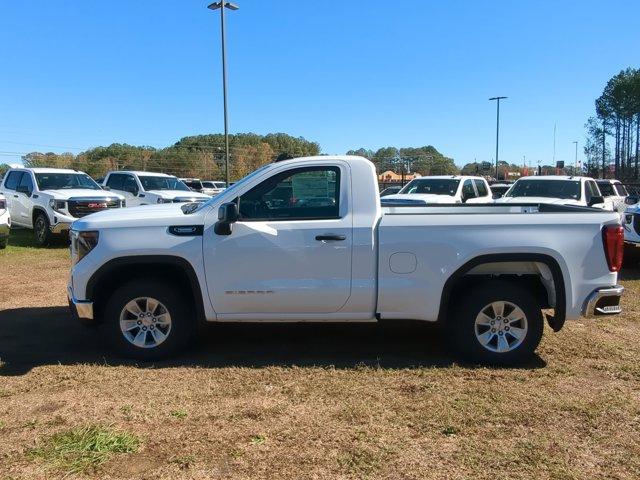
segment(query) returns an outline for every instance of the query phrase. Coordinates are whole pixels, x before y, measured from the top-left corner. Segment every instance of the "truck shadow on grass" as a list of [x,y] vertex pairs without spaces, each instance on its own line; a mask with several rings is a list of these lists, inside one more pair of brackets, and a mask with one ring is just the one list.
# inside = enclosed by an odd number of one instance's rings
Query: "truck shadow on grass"
[[[375,324],[214,324],[206,329],[197,345],[175,359],[151,363],[141,363],[117,357],[102,341],[99,330],[94,327],[85,327],[72,319],[66,306],[42,308],[22,308],[0,311],[0,376],[24,375],[36,366],[61,364],[66,365],[82,364],[123,365],[154,368],[192,366],[215,368],[226,367],[240,367],[259,368],[269,366],[302,366],[331,367],[347,369],[366,367],[399,369],[403,368],[448,367],[458,362],[446,348],[446,332],[421,322],[399,322]],[[546,363],[536,355],[522,368],[541,368]]]

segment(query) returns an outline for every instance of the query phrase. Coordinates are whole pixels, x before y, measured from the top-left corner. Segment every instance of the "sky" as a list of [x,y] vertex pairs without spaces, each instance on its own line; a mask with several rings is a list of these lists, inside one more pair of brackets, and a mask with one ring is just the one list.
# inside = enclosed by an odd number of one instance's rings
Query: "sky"
[[[574,161],[574,141],[579,141],[581,159],[585,136],[584,123],[594,110],[594,101],[612,75],[629,66],[640,67],[639,0],[538,0],[534,1],[406,0],[399,2],[372,0],[236,0],[241,9],[227,12],[228,99],[230,132],[282,132],[319,142],[324,153],[341,155],[349,149],[432,145],[461,165],[474,161],[492,161],[495,156],[496,105],[487,98],[499,95],[509,97],[500,104],[500,159],[515,163],[552,162],[556,127],[556,160]],[[165,147],[188,135],[223,132],[223,123],[219,13],[206,9],[207,0],[16,1],[0,0],[0,163],[13,163],[30,151],[79,152],[95,146],[119,143]]]

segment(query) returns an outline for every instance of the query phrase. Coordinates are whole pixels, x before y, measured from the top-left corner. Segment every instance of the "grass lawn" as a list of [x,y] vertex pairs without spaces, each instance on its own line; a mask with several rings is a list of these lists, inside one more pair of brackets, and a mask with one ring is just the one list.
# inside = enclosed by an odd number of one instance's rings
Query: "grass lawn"
[[571,322],[557,335],[546,329],[537,359],[523,369],[492,369],[458,365],[443,348],[443,334],[421,324],[345,325],[222,325],[211,328],[200,346],[177,360],[142,366],[113,356],[101,343],[99,330],[83,327],[70,320],[66,307],[65,286],[69,263],[66,245],[45,249],[33,248],[31,232],[17,231],[0,260],[0,479],[80,478],[241,479],[249,478],[380,479],[543,479],[640,478],[640,269],[624,270],[624,314],[608,319]]

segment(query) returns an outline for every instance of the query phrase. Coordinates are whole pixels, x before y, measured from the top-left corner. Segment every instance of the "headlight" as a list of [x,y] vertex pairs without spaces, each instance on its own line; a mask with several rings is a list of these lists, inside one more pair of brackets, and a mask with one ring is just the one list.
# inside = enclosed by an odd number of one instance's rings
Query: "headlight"
[[99,237],[99,231],[79,231],[72,235],[72,242],[74,243],[72,246],[72,251],[75,250],[77,258],[76,261],[78,262],[97,246]]
[[61,212],[61,211],[66,209],[66,204],[67,202],[63,200],[59,200],[51,199],[49,201],[49,207],[56,211]]

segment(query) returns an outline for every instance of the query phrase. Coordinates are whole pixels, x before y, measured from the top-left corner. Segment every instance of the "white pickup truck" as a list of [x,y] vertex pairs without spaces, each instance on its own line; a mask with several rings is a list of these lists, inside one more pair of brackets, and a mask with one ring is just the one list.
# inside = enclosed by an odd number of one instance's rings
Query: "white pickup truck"
[[52,242],[54,235],[61,234],[66,236],[73,221],[95,212],[107,209],[119,209],[125,205],[125,198],[115,193],[106,192],[84,172],[67,169],[45,168],[12,168],[6,174],[0,185],[0,193],[6,197],[7,208],[13,225],[33,230],[36,243],[41,246],[45,246]]
[[72,267],[67,293],[74,315],[87,322],[99,322],[113,345],[126,355],[147,360],[164,357],[188,345],[200,322],[369,322],[403,319],[442,323],[448,331],[447,337],[461,354],[474,361],[511,365],[534,352],[543,332],[544,316],[553,330],[559,330],[567,319],[619,313],[622,287],[617,284],[623,249],[623,231],[617,214],[596,209],[549,205],[457,205],[381,207],[373,163],[361,157],[322,156],[281,161],[262,167],[206,203],[157,205],[96,214],[74,222],[71,243]]

